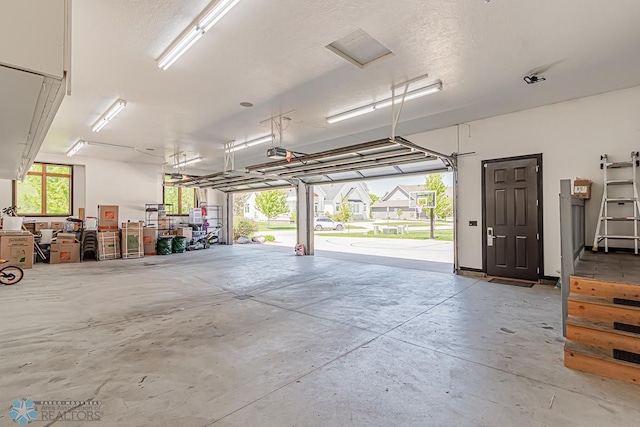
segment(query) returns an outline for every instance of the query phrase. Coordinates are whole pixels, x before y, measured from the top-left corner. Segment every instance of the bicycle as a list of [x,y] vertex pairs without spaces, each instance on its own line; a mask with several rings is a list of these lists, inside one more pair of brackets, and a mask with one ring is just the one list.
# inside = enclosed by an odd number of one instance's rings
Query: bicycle
[[[19,282],[23,278],[24,274],[23,270],[19,267],[15,266],[7,266],[0,269],[0,284],[7,285],[13,285]],[[9,262],[6,260],[0,259],[0,265]]]

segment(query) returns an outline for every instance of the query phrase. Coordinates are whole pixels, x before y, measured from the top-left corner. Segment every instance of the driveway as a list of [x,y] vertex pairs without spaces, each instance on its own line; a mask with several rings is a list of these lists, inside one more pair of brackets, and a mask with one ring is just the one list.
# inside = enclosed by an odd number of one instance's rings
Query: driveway
[[[348,232],[344,233],[345,237],[323,236],[323,232],[315,232],[315,250],[338,252],[353,254],[370,255],[435,262],[448,263],[453,263],[453,242],[448,241],[374,238],[367,238],[349,237]],[[270,230],[262,233],[276,236],[276,241],[267,244],[281,246],[292,248],[296,245],[296,230]]]

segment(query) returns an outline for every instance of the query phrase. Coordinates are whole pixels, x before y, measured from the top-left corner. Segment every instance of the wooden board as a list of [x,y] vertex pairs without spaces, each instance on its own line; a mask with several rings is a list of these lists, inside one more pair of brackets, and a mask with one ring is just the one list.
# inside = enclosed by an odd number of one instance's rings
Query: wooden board
[[571,294],[590,296],[609,299],[618,298],[637,301],[640,301],[640,285],[627,284],[607,281],[603,281],[574,276],[570,276],[570,290]]
[[568,300],[568,314],[572,316],[608,322],[617,322],[631,325],[640,326],[640,307],[636,307],[614,304],[610,303],[605,300],[601,300],[589,297],[570,296]]
[[611,355],[614,349],[622,350],[638,354],[640,354],[640,335],[622,331],[619,331],[595,322],[581,321],[574,319],[568,319],[567,324],[567,339],[574,342],[589,346],[593,346],[609,350]]
[[564,352],[565,358],[565,366],[568,368],[635,384],[640,384],[640,366],[630,363],[617,360],[583,346],[580,346],[567,341]]

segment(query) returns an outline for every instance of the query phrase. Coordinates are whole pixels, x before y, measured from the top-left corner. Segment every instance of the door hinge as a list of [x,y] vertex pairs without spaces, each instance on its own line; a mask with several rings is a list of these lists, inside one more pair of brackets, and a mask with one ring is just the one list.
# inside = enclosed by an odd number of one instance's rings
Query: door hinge
[[536,235],[538,241],[539,239],[540,241],[540,236],[538,232]]
[[540,172],[539,171],[539,165],[537,165],[536,168],[536,173]]
[[537,274],[541,273],[540,272],[540,268],[538,266],[537,268],[536,271],[537,269]]
[[483,165],[485,169],[486,167],[487,169],[488,164],[486,163]]
[[539,204],[539,200],[536,200],[536,205],[538,208]]

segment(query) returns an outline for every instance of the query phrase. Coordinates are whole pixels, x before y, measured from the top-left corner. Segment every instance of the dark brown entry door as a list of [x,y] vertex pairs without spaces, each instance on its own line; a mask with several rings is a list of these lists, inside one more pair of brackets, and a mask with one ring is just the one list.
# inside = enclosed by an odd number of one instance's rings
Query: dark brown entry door
[[485,234],[484,243],[485,247],[486,275],[537,281],[539,277],[538,214],[538,157],[484,163],[485,201]]

